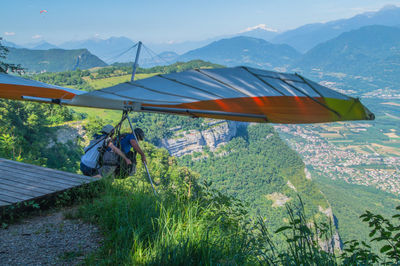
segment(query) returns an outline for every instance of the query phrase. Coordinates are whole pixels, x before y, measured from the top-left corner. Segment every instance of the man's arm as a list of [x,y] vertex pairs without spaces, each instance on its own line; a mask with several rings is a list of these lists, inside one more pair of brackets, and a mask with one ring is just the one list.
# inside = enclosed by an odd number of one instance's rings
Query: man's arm
[[137,142],[135,141],[137,140],[132,139],[131,138],[130,143],[133,149],[141,155],[141,158],[143,163],[147,163],[145,154],[144,153],[141,149]]
[[110,147],[113,151],[124,159],[128,165],[132,164],[131,160],[127,158],[125,154],[110,141],[108,147]]

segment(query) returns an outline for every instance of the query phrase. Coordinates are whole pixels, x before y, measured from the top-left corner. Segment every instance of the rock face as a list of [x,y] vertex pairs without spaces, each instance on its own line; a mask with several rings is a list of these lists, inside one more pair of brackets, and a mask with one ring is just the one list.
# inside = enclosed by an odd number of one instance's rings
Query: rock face
[[[55,139],[49,139],[49,144],[48,142],[47,148],[50,148],[54,146],[56,141],[57,142],[62,144],[66,144],[69,141],[76,142],[79,138],[83,139],[86,133],[81,122],[73,122],[66,125],[65,125],[58,127],[55,137]],[[85,144],[89,142],[89,140],[85,140]]]
[[266,194],[266,198],[272,201],[273,201],[272,207],[281,207],[285,206],[286,203],[292,199],[281,193],[275,192],[274,193],[267,195]]
[[325,251],[330,252],[334,252],[334,250],[342,250],[343,248],[343,242],[338,232],[338,221],[336,217],[333,213],[331,207],[326,208],[328,209],[323,209],[320,205],[319,207],[319,211],[323,213],[329,218],[331,219],[333,228],[333,235],[330,241],[322,241],[320,244],[321,248]]
[[212,152],[222,145],[226,144],[230,140],[237,135],[238,128],[247,126],[247,123],[231,121],[217,121],[213,120],[211,121],[207,121],[204,125],[206,129],[202,130],[194,130],[182,131],[180,127],[175,128],[170,130],[175,131],[172,138],[166,138],[162,140],[161,145],[168,150],[171,155],[178,157],[195,152],[202,152],[205,147],[208,147]]

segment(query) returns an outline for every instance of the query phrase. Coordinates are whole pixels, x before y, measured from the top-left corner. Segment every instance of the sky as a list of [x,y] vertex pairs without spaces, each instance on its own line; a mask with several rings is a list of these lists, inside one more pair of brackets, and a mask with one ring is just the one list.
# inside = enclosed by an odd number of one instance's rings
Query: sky
[[[44,40],[56,44],[72,40],[82,40],[95,37],[104,39],[114,36],[124,36],[134,40],[139,40],[152,43],[165,43],[202,40],[218,36],[237,33],[260,24],[265,24],[267,28],[280,31],[291,29],[310,23],[323,22],[344,18],[348,18],[360,13],[379,10],[386,5],[393,5],[400,6],[400,0],[282,0],[143,0],[95,0],[1,0],[0,19],[0,36],[6,40],[19,44],[34,43]],[[47,11],[40,13],[43,9]]]

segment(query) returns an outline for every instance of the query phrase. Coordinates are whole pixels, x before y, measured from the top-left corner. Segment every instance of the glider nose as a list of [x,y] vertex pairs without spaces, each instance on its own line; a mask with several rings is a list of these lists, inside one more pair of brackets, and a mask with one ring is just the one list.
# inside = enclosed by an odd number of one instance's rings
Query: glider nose
[[375,116],[369,109],[364,106],[364,108],[366,116],[366,120],[375,120]]

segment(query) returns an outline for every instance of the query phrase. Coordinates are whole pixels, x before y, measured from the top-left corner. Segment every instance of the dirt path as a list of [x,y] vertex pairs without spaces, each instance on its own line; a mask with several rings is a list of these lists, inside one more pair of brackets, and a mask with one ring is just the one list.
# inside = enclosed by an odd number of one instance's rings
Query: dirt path
[[42,216],[26,219],[18,224],[14,224],[5,229],[0,229],[0,265],[75,265],[83,262],[84,256],[99,248],[102,239],[98,229],[94,225],[86,224],[79,220],[68,220],[64,218],[65,209]]

